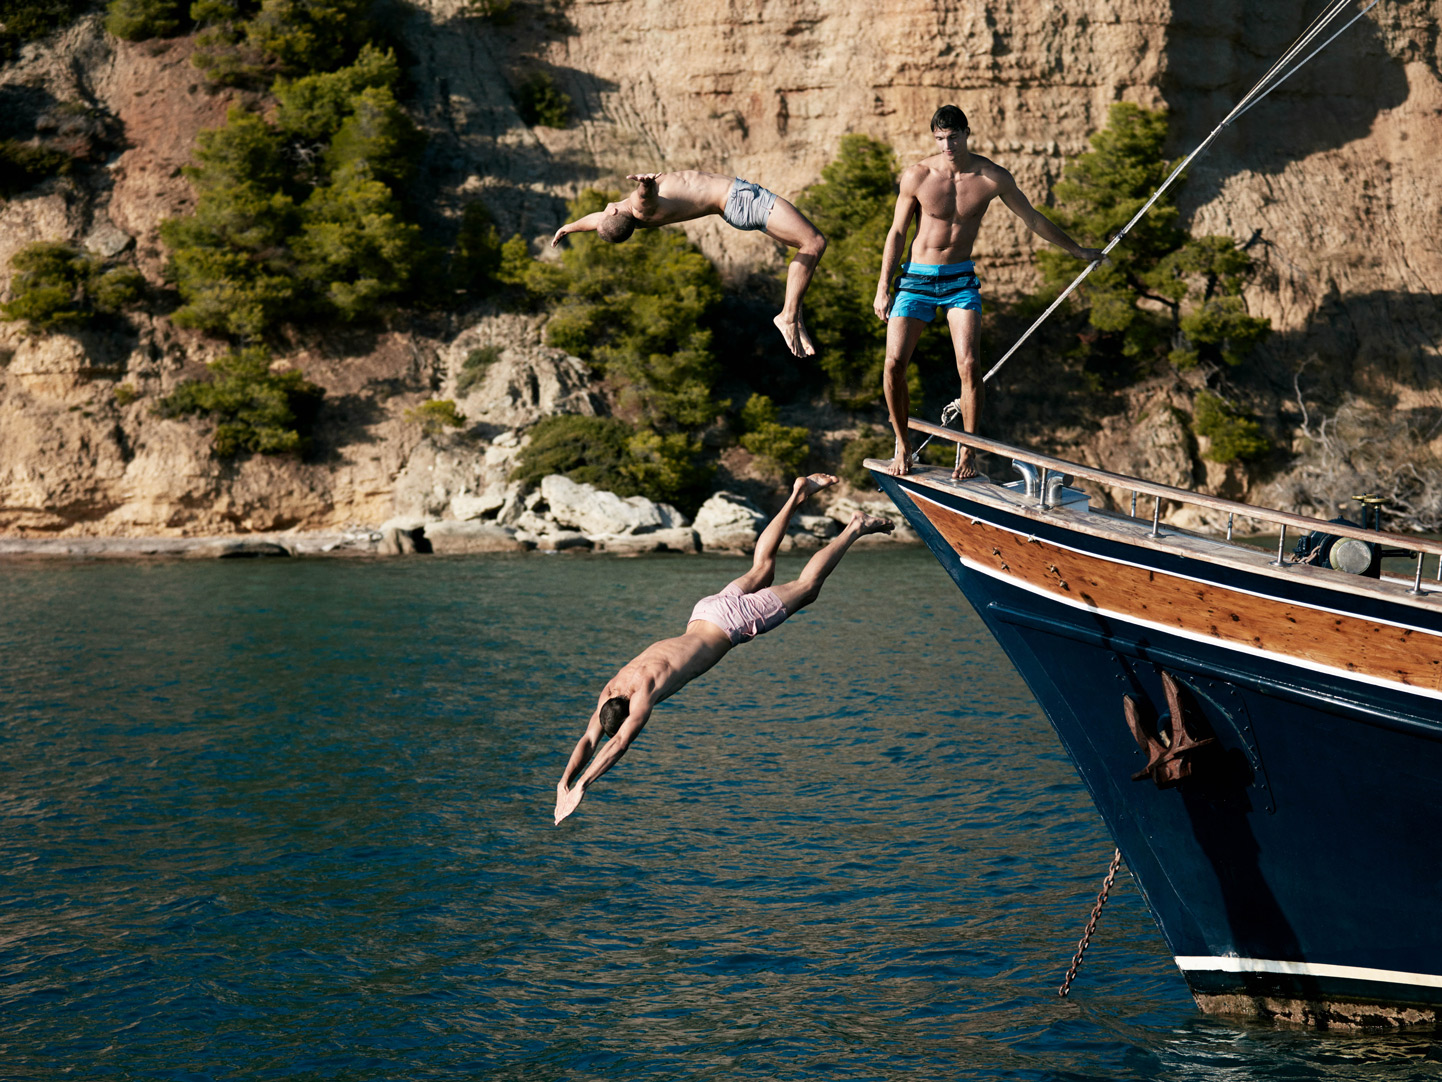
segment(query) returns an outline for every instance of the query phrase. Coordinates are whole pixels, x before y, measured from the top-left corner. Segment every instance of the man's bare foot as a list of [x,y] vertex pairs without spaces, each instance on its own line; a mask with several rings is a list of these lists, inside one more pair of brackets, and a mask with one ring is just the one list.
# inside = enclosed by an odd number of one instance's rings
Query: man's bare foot
[[959,448],[959,455],[956,466],[951,473],[951,478],[955,480],[965,480],[977,477],[979,473],[975,467],[975,454],[971,448],[963,446]]
[[887,468],[888,475],[896,476],[907,476],[910,472],[910,450],[905,441],[897,440],[894,458]]
[[858,537],[876,533],[891,533],[896,525],[890,520],[880,517],[868,515],[859,510],[853,513],[852,524],[860,526]]
[[800,316],[793,321],[787,320],[783,314],[779,314],[772,321],[785,339],[788,350],[796,357],[816,355],[816,348]]
[[797,478],[793,486],[793,492],[803,500],[815,493],[838,483],[840,478],[829,474],[817,473]]

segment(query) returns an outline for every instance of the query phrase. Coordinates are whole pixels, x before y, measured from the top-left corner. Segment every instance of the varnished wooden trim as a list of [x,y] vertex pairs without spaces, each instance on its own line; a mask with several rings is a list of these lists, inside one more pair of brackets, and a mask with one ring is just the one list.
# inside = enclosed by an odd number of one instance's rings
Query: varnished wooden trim
[[1401,688],[1442,700],[1442,634],[1405,624],[1368,619],[1097,555],[1016,532],[973,515],[962,513],[913,491],[914,502],[967,567],[1070,606],[1234,650],[1264,653],[1286,663],[1324,669],[1343,678]]

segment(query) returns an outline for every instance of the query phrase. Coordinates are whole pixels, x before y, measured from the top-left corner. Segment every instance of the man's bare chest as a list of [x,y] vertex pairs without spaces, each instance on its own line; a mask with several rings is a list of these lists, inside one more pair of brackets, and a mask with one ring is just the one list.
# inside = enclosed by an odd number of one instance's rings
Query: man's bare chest
[[995,186],[978,175],[964,174],[954,179],[935,178],[923,184],[918,191],[918,201],[924,216],[944,221],[958,223],[981,218],[995,195]]

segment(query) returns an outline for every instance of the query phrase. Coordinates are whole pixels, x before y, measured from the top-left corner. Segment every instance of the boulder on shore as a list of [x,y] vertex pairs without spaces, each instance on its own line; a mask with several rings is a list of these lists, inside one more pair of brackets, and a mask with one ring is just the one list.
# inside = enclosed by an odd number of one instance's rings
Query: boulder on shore
[[767,520],[765,514],[743,497],[729,492],[718,492],[705,502],[697,513],[694,526],[704,548],[748,552],[752,549]]

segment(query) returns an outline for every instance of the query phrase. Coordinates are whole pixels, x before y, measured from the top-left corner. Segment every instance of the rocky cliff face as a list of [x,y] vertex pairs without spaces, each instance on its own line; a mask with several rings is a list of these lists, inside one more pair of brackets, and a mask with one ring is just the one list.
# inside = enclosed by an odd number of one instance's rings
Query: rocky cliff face
[[[862,132],[890,142],[904,161],[929,153],[928,117],[944,101],[959,103],[972,121],[973,148],[1008,167],[1038,203],[1118,99],[1169,108],[1179,119],[1176,153],[1191,149],[1306,23],[1301,0],[1262,5],[1194,0],[857,2],[853,0],[598,0],[516,5],[517,20],[502,28],[465,16],[461,0],[423,0],[402,25],[422,121],[432,134],[425,171],[428,201],[441,216],[479,195],[509,232],[548,237],[580,188],[621,186],[628,171],[699,166],[751,177],[791,197],[816,179],[844,133]],[[507,434],[547,408],[594,409],[573,362],[546,354],[534,329],[479,314],[451,325],[353,337],[286,358],[328,391],[320,453],[307,463],[260,459],[218,463],[196,424],[155,418],[149,406],[218,349],[157,319],[124,333],[26,338],[15,324],[0,324],[0,532],[231,532],[376,522],[411,506],[493,491],[500,474],[465,465],[440,496],[417,477],[436,457],[404,409],[449,388],[472,342],[498,342],[516,350],[465,407],[477,419],[475,462],[506,459]],[[1277,332],[1257,362],[1254,388],[1289,426],[1316,425],[1319,410],[1382,408],[1404,424],[1421,456],[1442,454],[1438,290],[1442,285],[1442,212],[1433,163],[1442,135],[1439,13],[1434,4],[1385,1],[1300,75],[1236,124],[1192,170],[1179,198],[1197,228],[1252,241],[1263,271],[1247,297],[1252,313],[1270,316]],[[37,87],[56,102],[79,101],[116,119],[124,139],[106,165],[0,205],[0,266],[31,240],[75,238],[106,254],[126,253],[155,281],[164,262],[156,227],[193,198],[180,172],[198,130],[221,122],[231,96],[210,91],[189,63],[190,41],[130,44],[109,39],[92,18],[0,69],[0,88]],[[1166,481],[1246,489],[1247,478],[1203,465],[1170,407],[1186,405],[1186,386],[1144,387],[1117,416],[1051,433],[1057,450]],[[1031,286],[1034,240],[1000,207],[984,225],[976,254],[989,292],[1003,298]],[[732,277],[779,266],[780,254],[766,237],[734,232],[712,219],[687,227],[694,240]],[[517,114],[506,85],[544,68],[577,103],[578,122],[566,130],[526,127]],[[1006,394],[1006,372],[992,388],[993,401]],[[1017,366],[1044,367],[1045,358],[1018,358]]]

